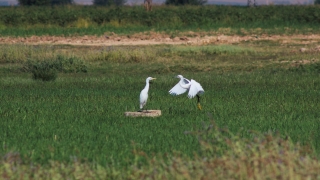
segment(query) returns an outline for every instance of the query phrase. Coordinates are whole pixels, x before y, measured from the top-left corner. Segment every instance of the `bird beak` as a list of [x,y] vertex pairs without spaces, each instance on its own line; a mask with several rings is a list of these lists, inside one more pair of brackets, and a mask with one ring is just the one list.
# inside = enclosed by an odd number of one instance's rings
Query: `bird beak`
[[157,78],[152,78],[152,80],[155,80]]

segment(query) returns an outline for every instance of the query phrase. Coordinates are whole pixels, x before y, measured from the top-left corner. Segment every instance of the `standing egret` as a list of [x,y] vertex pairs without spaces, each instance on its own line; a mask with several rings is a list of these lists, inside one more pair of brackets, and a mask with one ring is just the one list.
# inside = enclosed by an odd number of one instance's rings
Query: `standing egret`
[[172,95],[179,95],[184,93],[188,90],[189,90],[188,95],[189,98],[194,98],[192,97],[197,96],[198,101],[197,105],[200,110],[202,109],[200,103],[200,97],[199,95],[204,93],[204,89],[202,87],[199,83],[192,79],[190,81],[182,76],[183,75],[177,75],[176,78],[180,78],[180,81],[168,92]]
[[157,78],[148,77],[146,80],[146,84],[145,88],[141,91],[140,96],[140,110],[137,112],[142,112],[143,107],[146,105],[148,97],[149,85],[149,81],[152,80],[156,79]]

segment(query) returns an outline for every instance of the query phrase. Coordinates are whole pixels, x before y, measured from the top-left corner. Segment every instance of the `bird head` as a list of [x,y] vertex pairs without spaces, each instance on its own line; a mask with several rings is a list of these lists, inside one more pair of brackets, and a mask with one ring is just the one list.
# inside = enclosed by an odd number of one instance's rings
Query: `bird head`
[[145,80],[148,82],[152,80],[155,80],[157,78],[149,77]]
[[181,75],[177,75],[176,78],[178,78],[182,79],[184,77]]

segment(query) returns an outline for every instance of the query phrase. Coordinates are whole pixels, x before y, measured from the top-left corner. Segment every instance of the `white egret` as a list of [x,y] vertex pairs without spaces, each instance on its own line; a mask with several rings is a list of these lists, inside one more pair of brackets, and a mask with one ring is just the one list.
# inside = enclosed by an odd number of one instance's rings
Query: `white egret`
[[142,112],[143,107],[146,105],[148,97],[149,85],[149,81],[152,80],[156,79],[157,78],[148,77],[146,80],[146,84],[145,88],[141,91],[140,96],[140,110],[137,112]]
[[202,109],[200,103],[200,97],[199,95],[204,93],[204,90],[200,84],[196,81],[192,79],[190,81],[182,76],[183,75],[177,75],[176,78],[180,78],[180,81],[168,92],[172,95],[179,95],[184,93],[188,90],[189,90],[188,95],[189,98],[193,98],[193,97],[197,96],[198,101],[197,105],[200,110]]

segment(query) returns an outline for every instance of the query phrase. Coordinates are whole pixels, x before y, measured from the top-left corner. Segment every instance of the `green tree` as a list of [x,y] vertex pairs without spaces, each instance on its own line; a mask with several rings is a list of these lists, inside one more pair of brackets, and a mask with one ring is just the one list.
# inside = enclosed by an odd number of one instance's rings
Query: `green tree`
[[20,5],[25,6],[29,6],[33,5],[38,6],[46,5],[50,5],[51,1],[52,0],[18,0],[19,4]]
[[208,1],[206,0],[166,0],[165,4],[168,5],[202,5],[206,3]]
[[128,0],[114,0],[114,4],[118,6],[124,5],[127,1]]
[[72,4],[73,2],[73,0],[51,0],[51,4],[54,5],[61,5]]
[[104,6],[108,6],[112,4],[112,0],[94,0],[93,3],[95,5]]
[[73,2],[73,0],[18,0],[19,4],[19,5],[26,6],[32,6],[30,5],[39,6],[56,5],[65,4],[72,4]]
[[315,0],[314,3],[315,4],[320,4],[320,0]]
[[119,6],[123,5],[128,1],[124,0],[94,0],[93,3],[94,5],[105,6],[115,5]]

